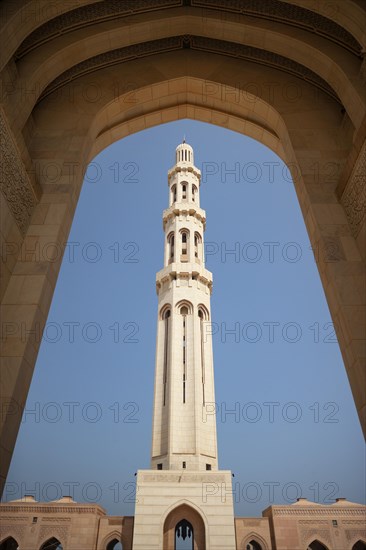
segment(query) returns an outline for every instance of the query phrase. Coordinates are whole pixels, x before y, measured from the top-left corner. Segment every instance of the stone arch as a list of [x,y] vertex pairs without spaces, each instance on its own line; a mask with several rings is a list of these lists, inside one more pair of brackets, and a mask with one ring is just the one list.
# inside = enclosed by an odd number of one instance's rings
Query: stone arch
[[126,541],[122,533],[116,529],[106,535],[101,543],[99,543],[98,548],[101,550],[109,550],[114,547],[113,546],[114,544],[119,543],[122,545],[122,549],[128,548]]
[[269,550],[268,544],[260,535],[253,531],[252,532],[245,536],[242,541],[240,547],[241,550],[247,550],[247,545],[253,541],[260,545],[261,550]]
[[[348,0],[342,2],[339,11],[324,13],[320,7],[309,9],[315,22],[325,17],[327,26],[319,33],[305,26],[299,33],[296,18],[296,7],[308,8],[306,0],[292,0],[282,4],[285,13],[281,21],[259,13],[248,21],[244,14],[231,11],[230,5],[214,10],[184,6],[135,14],[122,22],[117,17],[101,27],[96,20],[62,36],[56,36],[23,56],[18,55],[23,41],[39,26],[55,17],[44,0],[40,0],[38,17],[23,18],[30,3],[17,3],[6,13],[0,36],[2,44],[0,66],[10,91],[1,110],[9,181],[22,181],[15,203],[12,191],[8,197],[9,229],[6,235],[19,247],[36,241],[61,243],[67,239],[87,162],[110,143],[140,130],[173,120],[188,118],[212,123],[252,137],[275,151],[291,168],[297,193],[313,249],[319,252],[317,262],[360,418],[365,421],[366,402],[363,363],[363,337],[358,320],[364,317],[365,304],[361,299],[365,229],[362,206],[363,188],[359,185],[365,139],[365,104],[362,93],[362,54],[365,44],[361,7]],[[43,262],[41,267],[33,260],[24,262],[14,254],[6,262],[2,289],[3,323],[26,322],[27,330],[45,323],[61,260]],[[2,439],[9,442],[1,476],[5,479],[32,373],[39,342],[12,342],[4,346],[5,369],[13,373],[5,387],[5,399],[15,403],[19,411],[6,422]],[[268,84],[274,81],[284,92],[289,81],[299,87],[301,95],[295,105],[281,97],[273,96]],[[359,41],[353,53],[338,33],[342,26]],[[60,172],[55,183],[43,170],[54,159]],[[70,11],[71,4],[63,6],[61,0],[55,0],[56,17]],[[90,86],[95,86],[101,93],[94,101],[82,94]],[[122,62],[124,81],[132,83],[129,91],[119,88]],[[336,246],[336,257],[328,255],[329,243]],[[92,5],[94,0],[80,0],[79,7]],[[315,176],[312,167],[320,157],[321,164]],[[22,296],[18,291],[21,276],[24,280]],[[329,167],[335,165],[336,173],[329,177]],[[31,295],[37,297],[28,303],[24,297]],[[245,75],[245,80],[238,82],[237,75]],[[34,92],[21,96],[25,88]],[[336,24],[336,36],[329,31]],[[71,104],[66,98],[73,91]],[[212,82],[212,74],[220,75]]]
[[194,550],[205,550],[206,546],[207,535],[204,521],[200,513],[190,505],[185,503],[183,504],[178,504],[166,515],[163,526],[163,550],[170,550],[174,548],[175,538],[175,530],[176,526],[181,520],[185,519],[192,525],[194,533]]
[[0,542],[0,550],[18,550],[19,546],[19,544],[15,538],[11,536],[8,536]]
[[187,310],[189,315],[191,315],[193,312],[193,305],[190,301],[186,300],[180,300],[175,306],[175,311],[178,313],[180,313],[182,308],[186,308]]
[[355,537],[355,539],[350,548],[352,549],[350,550],[366,550],[366,540],[362,539],[360,539],[357,537]]
[[65,550],[65,547],[59,539],[54,537],[48,537],[47,539],[43,541],[43,543],[39,546],[39,550],[61,550],[61,549]]
[[207,321],[209,321],[210,317],[209,312],[207,308],[204,304],[199,304],[197,310],[197,312],[198,316],[202,318],[202,320]]
[[312,538],[309,541],[306,547],[306,550],[330,550],[328,546],[318,537],[316,539]]
[[160,312],[160,316],[159,316],[162,320],[166,318],[167,313],[171,314],[171,305],[169,304],[165,304],[165,305],[161,307]]

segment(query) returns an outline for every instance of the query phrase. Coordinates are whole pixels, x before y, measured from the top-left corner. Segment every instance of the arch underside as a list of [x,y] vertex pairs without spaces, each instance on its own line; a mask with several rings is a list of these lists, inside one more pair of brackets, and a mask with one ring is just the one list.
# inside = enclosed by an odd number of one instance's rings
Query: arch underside
[[[364,319],[365,301],[362,279],[364,271],[363,247],[365,240],[364,204],[365,198],[362,182],[362,156],[365,150],[365,100],[362,93],[365,39],[359,3],[347,0],[337,9],[326,11],[307,7],[305,0],[252,2],[243,8],[242,2],[161,0],[126,2],[77,1],[77,6],[55,0],[51,11],[43,0],[38,3],[37,17],[28,16],[29,2],[17,5],[5,2],[9,8],[0,35],[5,46],[1,54],[4,90],[1,114],[6,222],[1,238],[16,244],[67,240],[87,163],[110,143],[138,131],[170,121],[187,118],[215,124],[252,137],[276,152],[289,166],[312,246],[319,252],[316,259],[359,414],[364,421],[366,411],[364,361]],[[36,323],[45,324],[61,260],[40,265],[36,259],[24,262],[13,254],[5,258],[1,292],[3,319],[25,321],[29,329]],[[39,345],[31,339],[23,342],[16,335],[3,345],[3,364],[7,373],[11,364],[12,375],[4,385],[3,397],[24,405]],[[20,419],[14,414],[3,426],[6,445],[5,471],[9,463]],[[51,178],[46,168],[51,161],[57,163],[57,178]],[[25,290],[29,284],[29,292],[15,292],[21,276]]]

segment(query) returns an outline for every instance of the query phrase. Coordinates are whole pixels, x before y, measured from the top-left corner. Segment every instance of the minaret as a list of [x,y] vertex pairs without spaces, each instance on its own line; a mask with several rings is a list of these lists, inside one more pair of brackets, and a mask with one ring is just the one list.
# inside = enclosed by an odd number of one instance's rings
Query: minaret
[[205,268],[203,238],[206,218],[205,211],[200,208],[200,186],[201,172],[194,164],[193,148],[184,141],[176,149],[175,165],[168,171],[169,207],[163,212],[163,228],[165,233],[164,266],[156,275],[156,288],[158,296],[158,312],[152,448],[151,469],[176,470],[217,470],[217,444],[215,415],[206,413],[213,410],[215,402],[212,347],[210,324],[211,320],[210,299],[212,288],[212,274]]
[[164,267],[156,274],[156,288],[158,296],[158,313],[151,469],[136,471],[136,497],[133,538],[133,550],[173,550],[185,539],[195,550],[236,550],[236,544],[231,470],[218,470],[211,325],[210,298],[212,287],[212,274],[205,269],[203,239],[206,218],[205,211],[200,208],[200,171],[194,164],[193,148],[184,141],[176,149],[175,165],[168,171],[169,204],[163,215],[164,245]]

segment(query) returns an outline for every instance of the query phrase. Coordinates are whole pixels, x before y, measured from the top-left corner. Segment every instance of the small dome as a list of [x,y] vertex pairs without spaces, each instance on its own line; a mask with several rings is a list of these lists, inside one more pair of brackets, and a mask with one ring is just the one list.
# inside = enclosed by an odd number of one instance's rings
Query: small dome
[[182,143],[177,146],[176,151],[176,163],[184,163],[193,164],[194,162],[194,156],[193,149],[189,144],[185,142],[185,138]]

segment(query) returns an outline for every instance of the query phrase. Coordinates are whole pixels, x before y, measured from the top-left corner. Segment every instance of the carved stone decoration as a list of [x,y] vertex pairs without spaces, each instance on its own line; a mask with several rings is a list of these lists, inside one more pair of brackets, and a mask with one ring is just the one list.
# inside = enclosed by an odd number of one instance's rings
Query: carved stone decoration
[[23,236],[28,226],[34,208],[37,202],[32,186],[25,168],[9,131],[2,111],[0,109],[0,148],[2,160],[2,165],[0,173],[0,188],[8,204],[10,210]]
[[354,539],[366,539],[366,529],[350,529],[345,531],[346,533],[347,540],[350,541]]
[[23,525],[18,525],[14,524],[13,520],[10,524],[6,524],[2,523],[0,527],[0,540],[2,540],[9,537],[13,537],[19,544],[21,544],[23,535],[24,535],[25,526]]
[[105,52],[77,64],[64,72],[48,85],[40,97],[39,101],[78,78],[104,68],[135,59],[182,49],[188,49],[213,53],[262,64],[283,71],[303,80],[321,90],[340,103],[342,102],[331,86],[323,79],[311,70],[299,63],[281,55],[262,49],[232,42],[191,35],[183,35],[149,41]]
[[66,545],[68,536],[69,528],[67,527],[61,527],[58,525],[51,526],[47,525],[48,526],[41,526],[39,533],[38,540],[38,544],[44,543],[47,539],[52,538],[56,538],[64,545]]
[[304,545],[309,542],[313,539],[320,539],[324,541],[324,542],[331,543],[331,539],[330,534],[328,529],[318,529],[315,528],[311,529],[301,529],[300,532],[301,541],[303,545]]
[[22,43],[15,54],[16,60],[20,59],[36,48],[59,36],[64,35],[84,26],[101,23],[110,20],[148,12],[182,6],[188,6],[199,9],[205,8],[276,21],[297,27],[319,35],[336,43],[356,55],[361,56],[362,48],[356,39],[348,31],[331,19],[334,12],[330,7],[326,8],[323,15],[308,9],[279,0],[227,0],[191,0],[187,2],[183,0],[123,0],[110,0],[106,2],[99,2],[73,9],[46,22],[31,33]]
[[341,198],[341,202],[344,206],[353,236],[356,238],[366,217],[366,141],[362,147],[350,177]]

